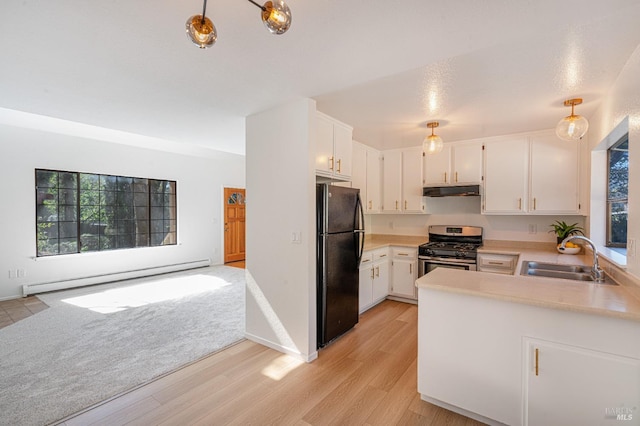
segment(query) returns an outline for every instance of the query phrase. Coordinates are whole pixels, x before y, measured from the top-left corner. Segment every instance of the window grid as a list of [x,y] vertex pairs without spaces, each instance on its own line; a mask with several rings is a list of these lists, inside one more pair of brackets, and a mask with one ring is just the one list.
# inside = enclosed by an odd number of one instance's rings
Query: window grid
[[608,170],[607,177],[607,219],[606,234],[607,236],[606,247],[613,247],[626,248],[627,236],[628,206],[628,135],[625,136],[609,148],[607,152],[607,166]]
[[[36,200],[37,256],[47,256],[74,253],[177,244],[176,191],[176,182],[172,181],[86,173],[36,169]],[[157,217],[155,227],[152,218],[153,206]]]

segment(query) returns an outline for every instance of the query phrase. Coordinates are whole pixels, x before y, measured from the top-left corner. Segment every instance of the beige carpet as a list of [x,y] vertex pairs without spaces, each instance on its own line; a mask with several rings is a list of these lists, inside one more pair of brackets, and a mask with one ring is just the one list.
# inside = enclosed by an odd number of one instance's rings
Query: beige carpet
[[51,308],[0,330],[0,425],[44,425],[49,424],[236,342],[244,336],[245,270],[223,266],[219,266],[46,294],[38,296]]

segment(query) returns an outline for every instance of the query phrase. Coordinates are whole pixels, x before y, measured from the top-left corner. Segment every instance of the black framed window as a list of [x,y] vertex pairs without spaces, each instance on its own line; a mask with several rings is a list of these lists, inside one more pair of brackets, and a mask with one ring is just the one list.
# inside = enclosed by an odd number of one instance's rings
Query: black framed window
[[628,133],[619,141],[610,147],[607,152],[608,175],[607,190],[607,247],[615,247],[626,248],[627,240],[628,200]]
[[172,245],[177,244],[177,194],[175,181],[63,171],[36,169],[36,206],[37,256],[48,256],[75,253],[141,247]]

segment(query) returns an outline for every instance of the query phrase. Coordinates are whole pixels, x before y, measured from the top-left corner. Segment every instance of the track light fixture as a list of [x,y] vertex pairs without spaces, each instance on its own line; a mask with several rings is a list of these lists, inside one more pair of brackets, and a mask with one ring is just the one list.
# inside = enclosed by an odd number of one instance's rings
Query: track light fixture
[[436,121],[427,123],[427,127],[431,129],[431,135],[424,138],[423,143],[423,152],[427,154],[435,154],[441,152],[443,148],[443,142],[442,138],[434,134],[434,128],[439,127],[439,122]]
[[580,98],[575,98],[564,101],[564,106],[571,106],[571,115],[560,120],[556,127],[556,133],[559,138],[568,141],[576,141],[581,139],[587,132],[589,125],[588,121],[582,116],[574,114],[574,106],[582,103],[584,101]]
[[[282,0],[271,0],[261,5],[252,0],[247,0],[251,3],[261,9],[261,19],[268,30],[273,34],[279,35],[285,33],[289,28],[291,24],[291,11],[287,4]],[[206,17],[206,12],[207,0],[203,0],[203,14],[191,16],[186,23],[186,32],[189,39],[197,46],[204,49],[212,46],[217,41],[217,31],[212,21]]]

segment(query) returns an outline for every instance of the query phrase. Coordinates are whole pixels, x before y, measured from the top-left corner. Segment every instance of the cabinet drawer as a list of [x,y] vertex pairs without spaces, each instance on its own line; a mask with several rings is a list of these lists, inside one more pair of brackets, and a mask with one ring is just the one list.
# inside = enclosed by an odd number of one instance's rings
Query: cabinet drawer
[[501,273],[512,274],[515,269],[517,261],[517,256],[513,255],[487,254],[478,254],[477,262],[479,271],[487,271]]
[[382,260],[387,259],[389,256],[389,249],[385,247],[384,249],[379,249],[374,251],[373,254],[373,261]]
[[365,268],[370,266],[373,262],[373,252],[371,251],[365,251],[363,253],[360,265],[360,268]]
[[394,258],[405,259],[416,259],[417,257],[417,250],[416,248],[404,247],[393,247],[392,250],[392,254]]

